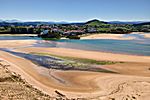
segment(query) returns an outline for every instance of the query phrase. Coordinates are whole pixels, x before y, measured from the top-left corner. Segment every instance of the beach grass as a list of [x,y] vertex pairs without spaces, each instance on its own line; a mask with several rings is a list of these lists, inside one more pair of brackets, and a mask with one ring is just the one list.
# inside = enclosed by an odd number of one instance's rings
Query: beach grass
[[83,58],[71,57],[65,56],[61,56],[47,53],[43,53],[31,52],[31,54],[35,54],[45,56],[51,56],[59,58],[66,60],[69,60],[77,62],[86,64],[99,65],[109,65],[119,63],[124,63],[122,62],[107,61],[100,61],[91,59]]
[[41,38],[44,40],[49,40],[56,41],[60,39],[58,38]]
[[89,71],[99,72],[108,73],[116,73],[116,74],[118,73],[110,70],[109,70],[101,68],[97,68],[94,66],[92,65],[108,65],[112,64],[121,63],[121,62],[104,61],[99,61],[91,59],[82,58],[68,57],[60,56],[47,53],[40,53],[32,52],[29,54],[44,56],[49,56],[55,58],[61,59],[65,62],[61,63],[62,64],[68,66],[72,66],[72,68],[70,69],[74,70]]

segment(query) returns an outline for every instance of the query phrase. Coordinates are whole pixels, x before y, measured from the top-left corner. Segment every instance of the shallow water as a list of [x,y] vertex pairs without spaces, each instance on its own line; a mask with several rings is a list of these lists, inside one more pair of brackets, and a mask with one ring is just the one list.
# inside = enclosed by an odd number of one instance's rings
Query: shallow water
[[[150,40],[149,38],[145,38],[140,34],[126,34],[128,35],[124,35],[124,37],[132,36],[137,38],[133,40],[116,40],[104,39],[100,39],[92,40],[94,39],[84,40],[68,40],[64,39],[64,40],[51,41],[47,41],[43,42],[44,41],[39,41],[35,44],[32,46],[41,47],[51,47],[66,48],[79,49],[84,50],[101,51],[117,53],[131,54],[136,55],[141,55],[150,56]],[[21,36],[0,36],[0,40],[32,40],[40,40],[42,39],[37,37]],[[150,33],[146,33],[149,34],[150,34]]]
[[34,39],[41,40],[41,38],[39,38],[36,36],[8,36],[0,35],[0,40],[30,40]]
[[108,72],[115,73],[117,72],[110,71],[105,69],[99,68],[97,68],[93,65],[89,65],[77,62],[70,60],[66,60],[64,59],[51,56],[47,56],[35,54],[30,54],[18,52],[13,51],[9,49],[1,48],[0,49],[0,50],[13,54],[13,55],[21,57],[29,60],[36,64],[36,65],[50,69],[65,70],[63,71],[72,70],[77,70],[88,71],[103,72]]
[[55,41],[38,42],[36,42],[38,43],[33,46],[48,47],[68,48],[77,49],[85,50],[100,51],[116,53],[130,54],[137,55],[141,55],[150,56],[150,39],[145,39],[145,38],[141,36],[143,38],[139,38],[134,40],[118,40],[102,39],[98,39],[92,40],[94,39],[82,40],[65,40],[67,39]]

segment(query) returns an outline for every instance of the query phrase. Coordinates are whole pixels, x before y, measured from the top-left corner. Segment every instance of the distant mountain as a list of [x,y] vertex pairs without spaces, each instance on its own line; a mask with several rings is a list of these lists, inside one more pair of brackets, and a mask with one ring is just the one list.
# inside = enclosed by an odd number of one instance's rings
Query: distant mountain
[[0,19],[0,22],[2,22],[4,21]]
[[112,24],[138,24],[145,23],[145,21],[135,21],[129,22],[117,21],[111,21],[107,23]]
[[3,22],[12,23],[21,22],[21,21],[14,19],[12,20],[3,20]]
[[59,24],[68,24],[68,22],[61,21],[63,22],[54,22],[52,23]]
[[28,21],[24,22],[19,20],[14,19],[12,20],[4,20],[0,19],[0,23],[10,24],[8,23],[15,24],[24,24],[28,25],[31,24],[35,25],[38,24],[49,24],[47,25],[54,24],[68,24],[68,22],[62,22],[64,21],[60,22],[56,22],[46,21],[48,22],[44,21]]
[[135,26],[146,25],[150,25],[150,22],[146,22],[144,23],[134,24]]
[[98,19],[93,19],[95,20],[91,20],[85,23],[87,25],[96,25],[107,24],[107,22],[96,20]]
[[12,20],[4,20],[0,19],[0,26],[8,26],[6,25],[10,26],[8,25],[22,26],[26,26],[31,25],[35,26],[41,24],[49,25],[56,24],[72,25],[89,25],[93,26],[98,25],[102,25],[117,24],[131,24],[138,25],[142,24],[140,25],[145,24],[149,24],[149,22],[139,21],[128,22],[116,21],[107,22],[98,20],[96,19],[85,22],[72,22],[74,23],[65,22],[61,21],[63,22],[55,22],[51,21],[47,22],[41,21],[32,21],[34,22],[31,21],[25,22],[14,19]]

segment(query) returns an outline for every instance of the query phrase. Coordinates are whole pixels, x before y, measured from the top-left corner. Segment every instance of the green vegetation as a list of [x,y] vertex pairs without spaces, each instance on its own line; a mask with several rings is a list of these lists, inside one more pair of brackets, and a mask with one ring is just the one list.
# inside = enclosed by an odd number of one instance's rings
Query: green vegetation
[[106,61],[99,61],[91,59],[82,58],[70,57],[62,57],[61,55],[61,59],[62,58],[75,61],[82,63],[90,64],[101,65],[108,65],[117,63],[118,62]]
[[[87,34],[97,33],[101,34],[102,33],[122,34],[125,34],[133,32],[150,32],[150,24],[149,22],[140,24],[114,24],[97,20],[92,20],[85,23],[79,23],[61,24],[42,24],[34,22],[29,24],[25,23],[0,23],[0,33],[7,34],[39,34],[37,35],[45,39],[49,40],[51,40],[46,38],[50,38],[59,39],[62,37],[66,37],[70,39],[80,39],[80,36]],[[46,30],[47,32],[45,33],[44,31]]]
[[58,32],[50,32],[47,34],[45,34],[41,36],[43,39],[49,40],[53,39],[52,40],[60,39],[61,38],[61,34]]
[[6,27],[0,27],[0,32],[6,32],[10,31],[10,28]]
[[60,39],[56,38],[41,38],[44,40],[49,40],[56,41]]
[[[119,63],[123,63],[122,62],[118,62],[104,61],[100,61],[89,59],[83,58],[67,57],[55,55],[46,53],[38,53],[32,52],[29,54],[36,55],[45,56],[49,56],[55,58],[61,59],[63,61],[61,62],[53,61],[56,65],[58,64],[59,66],[58,65],[57,69],[64,70],[65,70],[65,67],[67,71],[68,69],[72,70],[76,70],[89,71],[99,72],[110,73],[118,73],[110,70],[109,70],[101,68],[98,68],[94,66],[97,65],[107,65]],[[66,66],[64,67],[60,67],[61,66]]]
[[136,28],[132,25],[128,24],[109,24],[109,23],[97,20],[93,20],[86,23],[86,25],[87,33],[89,29],[90,31],[91,29],[94,30],[93,33],[95,30],[95,33],[117,33],[115,34],[119,33],[124,34],[125,33],[129,33],[135,31],[132,29]]
[[96,20],[97,19],[89,21],[86,23],[86,25],[91,26],[105,26],[106,25],[107,27],[107,23],[102,21]]
[[120,62],[106,61],[100,61],[91,59],[83,58],[70,57],[66,56],[60,56],[47,53],[41,53],[31,52],[31,54],[34,54],[46,56],[51,56],[56,57],[67,60],[75,61],[81,63],[88,64],[101,65],[107,65],[119,63],[123,63],[124,62]]
[[74,39],[80,39],[80,37],[75,35],[70,35],[65,38]]

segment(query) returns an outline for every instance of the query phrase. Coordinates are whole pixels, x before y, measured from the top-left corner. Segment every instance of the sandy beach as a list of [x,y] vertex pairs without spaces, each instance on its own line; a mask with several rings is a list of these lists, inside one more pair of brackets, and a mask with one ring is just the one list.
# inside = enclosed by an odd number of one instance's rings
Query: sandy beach
[[37,47],[31,47],[27,48],[18,48],[16,51],[28,53],[35,52],[40,53],[38,52],[43,53],[52,54],[56,55],[67,56],[71,57],[84,58],[97,60],[102,61],[100,60],[105,61],[116,61],[131,62],[148,62],[150,61],[150,57],[148,56],[138,56],[134,55],[120,54],[111,53],[103,52],[90,51],[82,50],[75,49],[63,48],[47,48],[41,47],[43,48]]
[[144,35],[145,38],[150,38],[150,34],[141,34]]
[[124,37],[123,38],[124,34],[108,34],[104,33],[106,34],[96,34],[88,35],[80,38],[83,39],[109,39],[122,40],[131,40],[135,38],[131,36],[129,37]]
[[30,46],[37,42],[37,40],[0,40],[0,48],[12,48],[23,47]]
[[[92,34],[85,36],[81,37],[81,39],[107,39],[120,40],[132,40],[136,38],[137,37],[131,36],[126,36],[128,37],[123,36],[126,34],[114,34],[106,33],[108,34],[105,33],[103,34]],[[143,36],[145,38],[150,38],[150,34],[149,33],[141,32],[133,32],[129,34],[137,34],[138,36],[138,34]]]
[[[0,48],[7,48],[12,49],[13,47],[13,51],[18,52],[31,53],[31,52],[51,54],[56,55],[74,57],[82,58],[93,59],[101,61],[120,61],[125,63],[117,63],[112,65],[108,65],[98,66],[97,67],[117,72],[119,74],[111,73],[96,72],[82,71],[77,71],[71,70],[67,71],[59,70],[53,70],[50,75],[49,73],[49,69],[39,66],[28,60],[24,58],[19,57],[4,51],[0,51],[0,59],[4,62],[10,65],[11,66],[7,68],[10,70],[17,73],[30,84],[47,94],[51,96],[55,96],[59,95],[55,93],[56,90],[63,94],[67,96],[67,98],[83,98],[97,100],[97,99],[104,100],[119,100],[124,98],[127,99],[144,100],[148,100],[150,97],[150,76],[149,71],[150,67],[150,57],[148,56],[140,56],[120,54],[117,54],[101,52],[89,51],[72,49],[60,48],[55,48],[33,47],[29,47],[37,41],[30,40],[26,41],[16,40],[12,40],[4,41],[6,40],[0,42],[3,45],[0,45]],[[65,82],[61,82],[53,78],[52,76],[54,76],[64,81]]]

